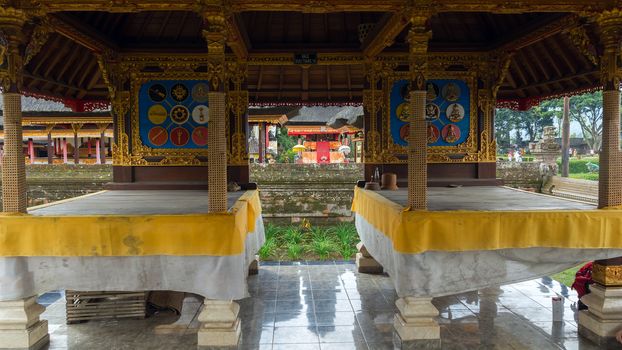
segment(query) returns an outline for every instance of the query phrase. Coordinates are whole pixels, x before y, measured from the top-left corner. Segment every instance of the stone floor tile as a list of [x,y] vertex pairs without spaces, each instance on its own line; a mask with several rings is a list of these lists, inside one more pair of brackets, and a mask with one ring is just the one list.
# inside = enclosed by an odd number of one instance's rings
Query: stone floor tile
[[347,300],[315,300],[315,312],[352,312],[353,310],[351,303]]
[[352,325],[350,326],[318,326],[317,330],[319,337],[320,343],[364,343],[365,341],[361,330],[358,325]]
[[322,343],[320,344],[321,350],[368,350],[368,345],[365,343]]
[[348,311],[344,312],[315,312],[316,320],[316,324],[319,326],[349,326],[357,324],[357,320],[354,312]]
[[310,327],[275,327],[274,332],[274,344],[300,344],[319,343],[319,340],[317,332],[316,326],[312,326]]
[[307,312],[281,313],[275,313],[275,327],[292,326],[314,326],[317,324],[316,320],[316,316],[312,309]]

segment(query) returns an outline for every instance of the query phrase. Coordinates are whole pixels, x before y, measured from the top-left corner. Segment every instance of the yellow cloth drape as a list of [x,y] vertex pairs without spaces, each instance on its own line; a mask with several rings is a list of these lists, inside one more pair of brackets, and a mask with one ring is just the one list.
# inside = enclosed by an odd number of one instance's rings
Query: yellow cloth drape
[[114,215],[58,216],[6,215],[0,217],[0,256],[131,256],[154,255],[173,255],[184,256],[201,255],[224,256],[244,253],[246,236],[255,230],[255,223],[261,212],[259,193],[255,190],[244,193],[228,213],[215,214],[163,215]]
[[370,224],[391,239],[395,251],[402,253],[416,254],[428,251],[462,251],[541,247],[598,249],[603,248],[622,248],[622,210],[565,210],[543,211],[407,211],[401,206],[372,191],[356,187],[354,196],[352,211],[360,215]]

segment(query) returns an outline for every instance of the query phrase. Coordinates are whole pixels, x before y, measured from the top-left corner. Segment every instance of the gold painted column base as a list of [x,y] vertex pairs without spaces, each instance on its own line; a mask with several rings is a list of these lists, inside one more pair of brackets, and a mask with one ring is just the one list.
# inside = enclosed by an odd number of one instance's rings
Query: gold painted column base
[[237,346],[240,338],[241,330],[239,317],[238,317],[240,305],[232,301],[212,300],[205,299],[203,308],[198,317],[200,323],[200,327],[198,333],[198,348],[209,347],[222,347]]
[[615,337],[616,332],[622,329],[622,266],[618,265],[620,258],[612,260],[598,261],[594,262],[592,276],[595,283],[590,286],[590,293],[582,297],[581,301],[588,306],[588,310],[581,311],[578,318],[579,334],[587,338],[602,347],[609,348],[617,344]]
[[45,311],[45,307],[36,303],[36,296],[26,298],[12,301],[0,301],[0,349],[23,349],[36,350],[44,346],[49,343],[48,324],[46,320],[40,320],[39,316]]
[[376,274],[383,274],[383,268],[371,255],[361,241],[356,246],[359,252],[356,255],[356,265],[359,273]]

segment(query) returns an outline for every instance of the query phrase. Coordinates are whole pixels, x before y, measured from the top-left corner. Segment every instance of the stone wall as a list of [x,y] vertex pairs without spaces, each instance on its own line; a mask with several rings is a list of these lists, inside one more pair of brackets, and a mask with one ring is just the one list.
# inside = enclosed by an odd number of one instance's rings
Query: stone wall
[[540,162],[520,162],[498,161],[496,169],[497,177],[503,180],[505,185],[511,187],[518,188],[540,192],[544,180],[547,174],[546,170]]
[[33,206],[78,196],[102,190],[105,183],[112,181],[112,165],[84,165],[62,164],[51,165],[45,164],[28,164],[26,167],[28,191],[28,206]]
[[350,211],[353,194],[353,189],[357,181],[363,179],[363,164],[328,164],[324,165],[312,164],[250,164],[250,181],[257,183],[260,189],[264,218],[270,221],[287,222],[295,222],[305,219],[321,223],[326,222],[349,221],[353,219]]

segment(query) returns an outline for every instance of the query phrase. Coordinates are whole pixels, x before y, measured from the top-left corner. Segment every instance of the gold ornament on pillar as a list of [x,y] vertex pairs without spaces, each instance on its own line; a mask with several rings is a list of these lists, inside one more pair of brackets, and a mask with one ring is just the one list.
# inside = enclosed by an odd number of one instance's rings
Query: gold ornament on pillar
[[622,29],[622,10],[617,9],[607,11],[603,11],[596,19],[600,30],[600,35],[604,50],[603,54],[600,61],[601,73],[601,81],[605,90],[618,90],[622,79],[618,63],[618,59],[621,53]]
[[208,51],[208,55],[207,62],[209,79],[214,90],[218,90],[225,81],[225,41],[226,37],[225,24],[225,14],[220,10],[215,10],[211,11],[206,11],[203,16],[206,23],[206,29],[203,30],[202,34],[207,43]]

